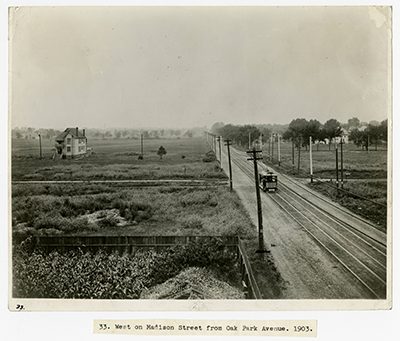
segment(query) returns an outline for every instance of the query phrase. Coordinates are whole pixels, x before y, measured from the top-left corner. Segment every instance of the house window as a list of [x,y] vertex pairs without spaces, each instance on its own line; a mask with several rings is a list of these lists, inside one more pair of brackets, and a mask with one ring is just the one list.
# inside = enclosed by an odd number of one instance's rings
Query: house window
[[67,144],[71,144],[71,138],[67,138]]
[[71,147],[69,145],[67,148],[67,152],[71,152]]

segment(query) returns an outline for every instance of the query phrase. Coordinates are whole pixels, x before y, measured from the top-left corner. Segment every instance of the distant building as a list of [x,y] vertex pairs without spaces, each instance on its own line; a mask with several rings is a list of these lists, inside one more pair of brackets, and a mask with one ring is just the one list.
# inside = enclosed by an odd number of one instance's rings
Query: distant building
[[56,145],[57,153],[61,155],[62,158],[66,158],[68,157],[73,158],[87,153],[87,139],[85,135],[85,128],[80,133],[77,126],[76,128],[68,128],[62,133],[56,137]]
[[339,144],[342,138],[344,144],[348,144],[349,142],[349,130],[342,128],[342,135],[339,137],[335,137],[333,140],[333,142]]

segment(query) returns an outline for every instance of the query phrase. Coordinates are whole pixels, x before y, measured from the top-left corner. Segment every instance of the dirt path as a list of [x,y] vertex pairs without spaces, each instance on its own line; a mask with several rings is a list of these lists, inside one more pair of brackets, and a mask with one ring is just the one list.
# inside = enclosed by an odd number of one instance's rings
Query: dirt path
[[[352,274],[324,249],[296,222],[275,204],[269,195],[262,192],[262,204],[264,227],[264,236],[267,248],[270,249],[277,268],[286,283],[286,288],[283,299],[321,299],[325,298],[334,299],[371,298],[371,293],[359,282],[354,278]],[[233,162],[232,167],[234,188],[241,199],[255,226],[257,226],[257,219],[256,198],[253,180]],[[320,199],[314,198],[319,204],[333,211],[340,211],[336,206],[331,206]],[[224,171],[228,172],[227,155],[223,152],[222,165]],[[241,156],[232,153],[233,160]],[[364,229],[370,230],[370,226],[365,223]],[[241,158],[246,158],[243,153]],[[342,211],[340,214],[346,215]]]

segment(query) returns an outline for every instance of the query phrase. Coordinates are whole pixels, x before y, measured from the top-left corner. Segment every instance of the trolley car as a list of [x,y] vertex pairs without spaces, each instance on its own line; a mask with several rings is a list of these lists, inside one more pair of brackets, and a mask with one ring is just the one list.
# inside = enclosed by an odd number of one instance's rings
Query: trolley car
[[259,176],[259,180],[263,190],[264,191],[266,192],[273,191],[275,192],[278,188],[278,176],[272,172],[270,171],[266,171],[268,172],[262,171]]

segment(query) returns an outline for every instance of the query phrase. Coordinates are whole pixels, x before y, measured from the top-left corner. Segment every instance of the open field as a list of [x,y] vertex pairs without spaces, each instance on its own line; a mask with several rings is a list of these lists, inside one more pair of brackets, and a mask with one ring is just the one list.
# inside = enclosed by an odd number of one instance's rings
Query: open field
[[[336,202],[363,217],[375,223],[380,230],[386,231],[387,225],[387,213],[385,208],[367,200],[356,197],[341,191],[338,192],[334,186],[321,182],[315,182],[309,185],[311,188],[327,196]],[[387,190],[387,181],[373,181],[363,182],[355,181],[346,183],[344,187],[346,190],[352,193],[360,193],[363,197],[378,203],[385,205],[387,204],[387,198],[386,194]]]
[[[93,139],[88,140],[88,146],[93,148],[93,154],[88,157],[77,159],[62,160],[57,156],[53,161],[51,149],[53,145],[52,140],[42,140],[43,152],[43,159],[39,160],[39,151],[38,140],[12,139],[12,180],[125,180],[132,179],[136,180],[145,179],[223,179],[227,177],[220,171],[216,162],[206,158],[205,154],[209,151],[203,139],[194,138],[192,139],[156,139],[144,141],[144,160],[137,160],[140,153],[140,141],[131,139],[109,140]],[[157,151],[160,146],[164,146],[167,153],[160,161]]]
[[[256,267],[258,280],[265,284],[260,289],[264,298],[278,297],[285,286],[269,256],[258,257],[255,253],[257,247],[256,230],[236,193],[223,186],[187,187],[170,184],[153,187],[137,187],[119,183],[47,183],[43,184],[13,183],[12,188],[12,229],[14,240],[23,240],[30,236],[80,235],[87,236],[126,236],[207,235],[220,236],[237,235],[244,241],[252,264]],[[39,161],[36,140],[14,140],[12,151],[12,180],[105,180],[180,179],[226,179],[226,175],[220,170],[217,162],[205,154],[210,151],[203,139],[145,140],[144,160],[138,160],[139,144],[137,140],[94,140],[89,143],[95,152],[90,157],[72,160],[51,159],[51,142],[43,143],[45,147],[44,158]],[[160,276],[154,272],[147,277],[145,267],[142,280],[159,286],[145,297],[155,297],[158,291],[165,293],[172,283],[178,283],[189,274],[195,277],[204,272],[188,269],[194,267],[207,268],[210,282],[221,280],[238,287],[237,278],[232,273],[238,274],[236,261],[225,262],[231,266],[230,272],[225,268],[213,266],[214,251],[206,250],[206,262],[194,261],[157,281],[151,278]],[[49,275],[49,282],[58,280],[52,275],[51,258],[67,258],[67,264],[80,263],[80,257],[86,258],[88,266],[100,255],[42,255],[35,253],[28,255],[15,254],[14,260],[20,265],[20,269],[32,269],[32,281]],[[59,282],[60,291],[51,292],[51,287],[41,288],[38,292],[51,293],[52,297],[137,298],[141,291],[135,287],[128,293],[109,293],[109,287],[97,288],[87,288],[87,292],[71,292],[69,286]],[[35,296],[38,291],[18,275],[15,280],[21,282],[16,291],[27,297]],[[166,148],[167,154],[161,161],[156,152],[161,144]],[[116,280],[124,282],[124,274],[119,267]],[[77,276],[83,276],[82,283],[88,283],[92,279],[85,277],[86,272]],[[59,271],[75,276],[70,268]],[[233,289],[231,298],[239,298]],[[189,252],[185,260],[195,255]],[[104,260],[105,268],[109,262],[108,258]],[[230,298],[214,296],[208,298]],[[164,280],[170,281],[163,285]]]
[[[336,176],[336,168],[335,147],[332,143],[330,152],[328,145],[319,145],[317,151],[317,146],[313,145],[313,171],[314,179],[323,179],[326,181],[320,182],[316,181],[312,184],[309,184],[312,188],[329,197],[343,206],[377,224],[382,230],[386,231],[386,210],[383,206],[372,203],[375,202],[386,205],[387,201],[387,169],[388,165],[387,154],[387,150],[381,149],[376,150],[373,148],[369,151],[361,150],[351,143],[343,145],[343,157],[344,191],[337,191],[335,186]],[[277,149],[277,144],[274,145],[274,153],[272,163],[268,158],[268,145],[264,146],[264,161],[267,165],[272,164],[278,171],[301,178],[309,178],[309,151],[302,147],[300,161],[300,172],[297,172],[298,158],[298,151],[295,150],[295,165],[293,173],[292,160],[292,148],[291,143],[281,143],[281,167],[278,166]],[[340,145],[338,152],[339,179],[340,181]],[[357,195],[369,199],[370,201],[357,197]]]
[[[387,150],[380,149],[367,151],[358,149],[352,142],[348,144],[343,144],[343,166],[346,178],[351,179],[359,178],[370,179],[387,178]],[[316,177],[327,178],[336,178],[335,146],[332,143],[330,152],[328,145],[321,144],[313,147],[313,172]],[[298,156],[298,150],[295,148],[295,157],[294,161],[296,174],[301,177],[305,177],[309,176],[309,151],[302,147],[300,155],[300,173],[297,174]],[[282,167],[286,167],[292,169],[292,147],[291,143],[281,142],[281,161]],[[278,161],[277,145],[275,142],[274,146],[273,163],[277,165]],[[268,145],[264,145],[264,158],[268,157]],[[339,169],[340,167],[340,145],[339,147]]]

